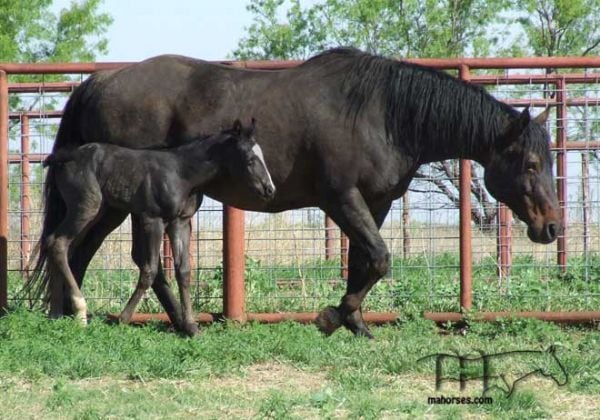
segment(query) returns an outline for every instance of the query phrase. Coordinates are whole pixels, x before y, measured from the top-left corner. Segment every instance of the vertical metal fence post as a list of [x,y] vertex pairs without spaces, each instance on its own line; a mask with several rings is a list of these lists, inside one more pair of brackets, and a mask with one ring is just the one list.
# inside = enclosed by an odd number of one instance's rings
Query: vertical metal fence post
[[7,276],[8,266],[8,252],[7,248],[8,240],[8,208],[9,204],[8,187],[8,121],[9,117],[8,108],[8,80],[6,72],[0,70],[0,314],[8,307],[8,280]]
[[[472,306],[472,256],[471,233],[471,161],[462,158],[460,161],[459,197],[460,215],[460,304],[461,310],[470,310]],[[461,80],[469,80],[470,77],[469,66],[462,64],[459,70]]]
[[334,259],[334,231],[336,227],[335,223],[333,221],[330,217],[326,215],[325,218],[325,259],[328,261]]
[[341,270],[340,274],[343,280],[348,280],[348,262],[349,258],[348,256],[350,243],[349,242],[349,238],[340,230],[340,242],[341,264]]
[[557,123],[556,131],[557,139],[557,190],[561,214],[560,215],[564,230],[559,236],[557,242],[557,263],[561,271],[565,272],[567,263],[567,243],[566,239],[567,221],[567,211],[566,207],[567,199],[567,160],[566,145],[567,137],[566,128],[567,108],[565,90],[565,80],[563,78],[556,81]]
[[504,278],[510,275],[512,260],[512,242],[512,226],[511,228],[512,215],[510,209],[501,203],[498,209],[498,228],[497,247],[498,269],[498,275],[500,278]]
[[29,221],[30,213],[30,164],[29,160],[30,146],[30,133],[29,116],[25,114],[21,119],[21,250],[20,267],[22,272],[24,273],[28,265],[30,254],[30,219]]
[[223,308],[224,316],[228,319],[242,322],[246,322],[244,276],[245,266],[244,236],[245,228],[245,215],[243,210],[224,205],[223,214],[223,269],[224,273],[223,286]]

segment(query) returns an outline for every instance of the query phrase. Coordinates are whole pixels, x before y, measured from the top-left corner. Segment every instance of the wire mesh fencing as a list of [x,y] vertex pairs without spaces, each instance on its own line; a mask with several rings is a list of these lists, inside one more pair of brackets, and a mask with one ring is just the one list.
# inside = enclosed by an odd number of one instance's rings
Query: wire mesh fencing
[[[485,191],[482,167],[474,165],[472,171],[471,214],[473,309],[480,311],[531,311],[598,310],[600,304],[600,73],[594,68],[559,75],[547,73],[545,69],[483,70],[471,74],[472,81],[482,84],[497,98],[520,108],[530,106],[534,115],[550,106],[551,113],[546,126],[552,138],[555,169],[567,229],[557,244],[537,245],[527,239],[526,227]],[[460,271],[459,186],[458,160],[422,166],[404,198],[394,202],[381,230],[390,251],[392,266],[389,274],[376,285],[365,302],[365,311],[394,312],[417,311],[459,311]],[[251,312],[312,312],[339,301],[345,290],[348,271],[348,240],[316,207],[273,214],[246,212],[245,255],[245,276],[246,311]],[[8,286],[10,303],[31,267],[40,233],[42,220],[43,158],[51,150],[62,107],[69,92],[67,88],[41,83],[36,90],[14,84],[10,94],[11,108],[9,127],[9,196]],[[131,225],[128,218],[102,245],[87,271],[83,291],[93,311],[118,312],[128,299],[137,280],[137,269],[131,261]],[[223,217],[221,204],[207,198],[195,217],[191,253],[193,270],[193,299],[195,311],[221,312],[223,296]],[[162,311],[150,292],[140,306],[139,312]],[[169,249],[165,246],[162,258],[168,277],[173,278]],[[73,87],[86,76],[74,77]]]

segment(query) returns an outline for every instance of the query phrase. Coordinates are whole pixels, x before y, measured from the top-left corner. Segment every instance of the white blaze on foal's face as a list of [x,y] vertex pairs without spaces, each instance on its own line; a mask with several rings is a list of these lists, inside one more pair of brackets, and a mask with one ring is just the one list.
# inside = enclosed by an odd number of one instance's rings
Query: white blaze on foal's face
[[275,186],[273,182],[269,171],[266,164],[262,150],[259,144],[255,144],[252,148],[253,153],[258,157],[260,161],[264,168],[271,186],[275,191]]

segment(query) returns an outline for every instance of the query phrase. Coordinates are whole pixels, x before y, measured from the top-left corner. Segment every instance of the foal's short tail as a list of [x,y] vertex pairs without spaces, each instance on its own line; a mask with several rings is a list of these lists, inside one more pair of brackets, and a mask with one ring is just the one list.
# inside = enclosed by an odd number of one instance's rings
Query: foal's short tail
[[43,162],[43,167],[50,167],[68,162],[69,161],[73,160],[73,152],[70,150],[59,150],[54,152],[47,156],[47,157]]

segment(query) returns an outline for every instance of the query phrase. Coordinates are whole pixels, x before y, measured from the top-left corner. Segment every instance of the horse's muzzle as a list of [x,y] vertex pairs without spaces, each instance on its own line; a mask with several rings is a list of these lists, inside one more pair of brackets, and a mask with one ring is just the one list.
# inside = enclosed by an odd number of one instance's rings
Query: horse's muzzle
[[529,225],[527,231],[529,239],[535,242],[544,244],[548,244],[556,240],[563,232],[563,228],[561,223],[557,221],[553,221],[551,222],[545,223],[539,227],[533,225]]

